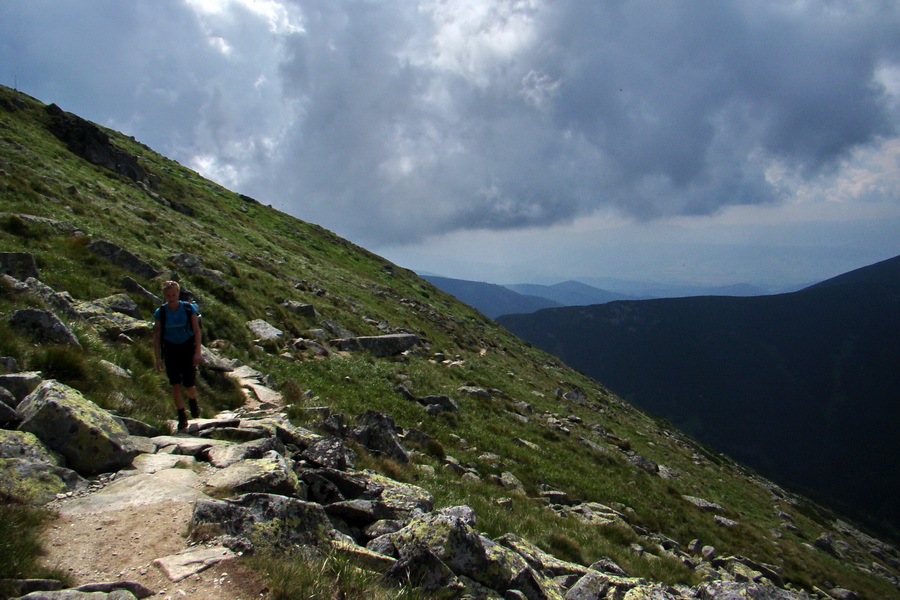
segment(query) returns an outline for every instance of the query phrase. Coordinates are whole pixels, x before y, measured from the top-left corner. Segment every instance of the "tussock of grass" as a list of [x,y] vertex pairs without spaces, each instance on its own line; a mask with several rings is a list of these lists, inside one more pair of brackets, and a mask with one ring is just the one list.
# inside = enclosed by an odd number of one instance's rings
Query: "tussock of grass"
[[42,551],[39,539],[40,533],[46,522],[48,515],[47,510],[16,504],[0,503],[0,575],[0,598],[11,594],[13,590],[4,586],[3,579],[40,578],[57,579],[65,583],[69,583],[69,577],[61,570],[41,566],[38,561]]

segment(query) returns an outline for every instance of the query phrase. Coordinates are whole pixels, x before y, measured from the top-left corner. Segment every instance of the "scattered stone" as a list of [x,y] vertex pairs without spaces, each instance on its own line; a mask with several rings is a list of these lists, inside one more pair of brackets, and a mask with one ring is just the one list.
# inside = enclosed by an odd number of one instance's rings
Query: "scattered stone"
[[277,340],[284,336],[284,332],[281,330],[276,328],[261,318],[251,321],[247,322],[246,326],[251,332],[257,340],[264,342]]
[[34,257],[31,253],[19,252],[0,252],[0,274],[4,274],[9,275],[21,281],[31,278],[40,279],[39,273],[35,261]]
[[187,550],[181,553],[154,560],[153,564],[161,569],[168,579],[176,583],[190,576],[200,572],[219,562],[237,557],[237,555],[226,547],[218,546],[217,547]]
[[106,240],[98,239],[89,244],[86,248],[101,258],[146,279],[153,279],[161,273],[153,267],[151,265],[134,254]]
[[51,311],[40,309],[19,309],[11,313],[8,319],[13,330],[29,338],[35,343],[40,344],[49,343],[75,346],[80,348],[80,343],[72,331]]

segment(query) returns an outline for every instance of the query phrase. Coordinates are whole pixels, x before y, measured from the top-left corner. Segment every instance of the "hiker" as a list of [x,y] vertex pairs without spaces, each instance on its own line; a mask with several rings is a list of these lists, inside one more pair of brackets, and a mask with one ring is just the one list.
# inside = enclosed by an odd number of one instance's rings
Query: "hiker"
[[186,394],[192,418],[201,416],[196,395],[196,369],[201,359],[201,337],[197,307],[191,303],[180,299],[180,285],[173,281],[165,281],[163,288],[163,293],[166,303],[155,310],[154,345],[157,372],[161,372],[164,358],[166,374],[173,391],[173,397],[178,416],[178,430],[185,430],[188,425],[184,396]]

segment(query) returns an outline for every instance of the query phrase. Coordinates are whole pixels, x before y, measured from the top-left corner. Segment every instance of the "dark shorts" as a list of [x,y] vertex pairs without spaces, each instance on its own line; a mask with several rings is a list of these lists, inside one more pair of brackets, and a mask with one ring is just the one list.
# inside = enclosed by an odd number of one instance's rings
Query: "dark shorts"
[[194,340],[192,339],[182,344],[172,344],[163,340],[164,352],[164,359],[167,377],[171,385],[181,385],[187,388],[196,386],[196,370],[193,364],[193,358],[195,347]]

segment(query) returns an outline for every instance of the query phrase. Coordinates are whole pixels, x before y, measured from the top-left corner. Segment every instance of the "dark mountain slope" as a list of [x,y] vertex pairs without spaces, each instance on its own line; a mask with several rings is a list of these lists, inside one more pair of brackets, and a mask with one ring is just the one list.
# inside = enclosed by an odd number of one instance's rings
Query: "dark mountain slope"
[[459,300],[475,308],[491,319],[504,314],[530,313],[545,308],[561,306],[561,304],[547,298],[519,293],[500,285],[433,276],[422,277],[443,291],[450,294]]
[[900,417],[900,258],[894,258],[791,294],[752,298],[703,297],[614,303],[583,308],[549,309],[532,315],[504,316],[497,320],[513,332],[608,385],[619,394],[663,416],[700,439],[782,481],[799,486],[818,497],[896,533],[900,528],[900,470],[900,442],[896,430]]

